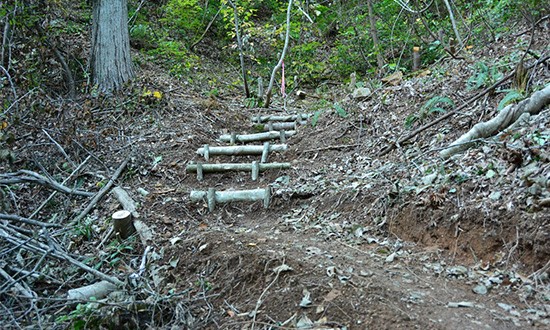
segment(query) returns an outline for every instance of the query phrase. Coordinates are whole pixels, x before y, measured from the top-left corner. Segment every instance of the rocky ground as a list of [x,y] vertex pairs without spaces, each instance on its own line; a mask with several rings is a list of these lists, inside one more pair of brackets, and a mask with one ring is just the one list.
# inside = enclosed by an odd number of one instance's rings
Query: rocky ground
[[[550,323],[549,257],[550,253],[550,215],[548,208],[550,169],[550,111],[547,106],[537,115],[444,161],[438,153],[478,122],[493,118],[503,94],[491,94],[466,107],[463,111],[422,132],[385,155],[379,155],[388,145],[441,115],[422,106],[434,96],[450,97],[458,107],[462,100],[484,89],[468,90],[468,78],[474,75],[475,62],[511,54],[514,45],[529,42],[525,34],[459,59],[445,59],[422,73],[381,83],[365,82],[373,94],[363,99],[352,98],[345,84],[307,91],[331,102],[324,106],[317,98],[289,99],[285,111],[313,115],[288,141],[289,151],[270,156],[270,161],[291,162],[292,169],[266,172],[254,183],[247,173],[210,174],[201,183],[184,169],[189,162],[201,160],[195,150],[205,144],[215,145],[220,134],[254,132],[253,115],[286,113],[278,101],[269,109],[244,108],[238,95],[228,92],[206,97],[187,88],[185,82],[174,80],[144,67],[139,78],[143,88],[162,92],[161,99],[144,95],[129,113],[99,99],[79,106],[61,104],[35,119],[20,124],[13,150],[18,160],[1,168],[4,173],[34,164],[45,165],[55,175],[65,173],[66,159],[41,129],[51,132],[78,165],[91,154],[89,169],[81,175],[84,189],[97,190],[125,158],[131,159],[124,174],[117,182],[139,203],[140,218],[153,232],[147,270],[132,291],[110,296],[107,304],[93,305],[109,323],[131,328],[154,323],[155,327],[253,329],[301,328],[332,329],[483,329],[546,328]],[[110,214],[121,206],[109,194],[80,226],[90,229],[89,235],[70,235],[72,242],[66,251],[86,257],[104,256],[112,252],[107,245],[97,247],[108,231]],[[270,186],[273,197],[270,207],[265,210],[260,202],[220,204],[210,213],[205,202],[190,201],[190,190],[237,190]],[[123,278],[135,269],[144,249],[136,242],[120,255],[121,262],[100,266],[103,271]],[[53,280],[36,280],[33,288],[40,297],[64,297],[67,289],[93,282],[93,278],[80,278],[61,286]],[[51,191],[26,185],[9,196],[17,196],[21,210],[34,210]],[[87,200],[59,196],[38,215],[43,219],[62,209],[70,216],[82,209]],[[550,79],[549,65],[540,64],[532,72],[532,88],[542,88]],[[213,157],[213,162],[250,162],[253,157]],[[49,308],[42,318],[67,314],[71,308]],[[536,40],[532,49],[541,54],[548,51],[546,39]],[[52,237],[62,237],[75,228],[57,231]],[[45,274],[55,265],[48,263],[40,269]],[[132,308],[119,308],[130,300]],[[3,324],[16,324],[5,316]],[[442,104],[446,113],[454,107]]]

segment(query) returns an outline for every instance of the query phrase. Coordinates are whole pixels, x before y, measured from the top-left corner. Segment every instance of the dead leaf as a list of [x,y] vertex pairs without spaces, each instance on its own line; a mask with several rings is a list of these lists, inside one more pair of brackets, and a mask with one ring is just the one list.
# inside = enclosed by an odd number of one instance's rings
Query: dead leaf
[[336,289],[333,289],[325,296],[324,301],[329,302],[333,301],[336,298],[341,295],[341,291]]
[[172,245],[174,245],[183,240],[182,239],[181,237],[174,237],[170,239],[171,246]]
[[392,74],[381,79],[382,82],[387,83],[393,86],[397,86],[398,85],[402,82],[403,78],[403,73],[400,71],[396,71],[396,72]]
[[169,263],[172,268],[176,268],[179,262],[179,258],[178,258],[174,256],[170,259]]
[[420,78],[423,77],[425,77],[431,74],[431,71],[427,69],[425,70],[421,70],[423,71],[418,72],[416,76]]
[[311,294],[307,289],[303,289],[303,296],[299,306],[305,308],[310,306],[312,302],[311,299]]

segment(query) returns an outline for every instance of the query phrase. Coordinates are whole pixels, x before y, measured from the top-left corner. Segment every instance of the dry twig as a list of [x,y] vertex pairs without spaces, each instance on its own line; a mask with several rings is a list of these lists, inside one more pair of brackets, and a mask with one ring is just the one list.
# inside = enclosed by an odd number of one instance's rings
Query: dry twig
[[35,172],[27,170],[20,170],[14,173],[0,174],[0,184],[4,184],[6,185],[19,183],[30,182],[36,183],[53,189],[64,193],[77,195],[81,196],[90,197],[94,195],[94,193],[84,191],[77,189],[72,189],[65,186],[59,183],[54,180],[41,175]]
[[130,158],[126,158],[115,172],[109,181],[95,196],[89,204],[78,216],[74,218],[72,222],[73,224],[78,222],[84,218],[95,206],[99,201],[110,189],[121,174],[124,169],[128,163]]

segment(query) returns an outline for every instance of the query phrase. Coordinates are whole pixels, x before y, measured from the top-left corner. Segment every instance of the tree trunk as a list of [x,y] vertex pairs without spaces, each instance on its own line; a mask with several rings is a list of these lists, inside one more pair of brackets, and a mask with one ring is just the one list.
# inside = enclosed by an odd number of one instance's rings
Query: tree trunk
[[[447,8],[451,22],[455,36],[458,42],[460,47],[459,51],[461,51],[464,49],[464,45],[461,37],[459,33],[451,6],[448,0],[443,0]],[[454,53],[456,52],[452,51],[454,55]]]
[[128,24],[127,0],[94,0],[93,12],[92,43],[91,65],[94,84],[103,92],[108,92],[120,89],[124,83],[131,79],[134,75],[131,59],[130,50]]
[[370,32],[373,42],[376,54],[377,59],[377,63],[379,71],[381,71],[384,65],[384,58],[382,54],[382,50],[380,46],[376,26],[376,20],[373,9],[372,0],[367,1],[368,12],[370,27]]
[[290,35],[290,23],[291,11],[293,0],[289,0],[287,11],[286,24],[286,33],[284,47],[283,45],[283,50],[278,63],[274,68],[272,72],[268,88],[266,94],[266,100],[264,106],[266,108],[268,108],[270,104],[275,77],[276,72],[280,69],[283,64],[284,59],[288,48]]
[[243,44],[240,35],[240,26],[238,16],[238,12],[237,8],[233,2],[229,1],[230,6],[234,9],[234,22],[236,35],[237,43],[239,49],[239,53],[241,68],[243,82],[244,86],[244,90],[246,98],[250,98],[250,94],[247,80],[247,76],[245,66],[243,48]]

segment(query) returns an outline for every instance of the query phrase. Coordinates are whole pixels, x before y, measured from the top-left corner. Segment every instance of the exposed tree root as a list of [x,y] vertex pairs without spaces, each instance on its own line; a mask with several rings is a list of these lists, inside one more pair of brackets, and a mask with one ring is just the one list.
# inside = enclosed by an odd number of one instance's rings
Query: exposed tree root
[[495,117],[489,121],[476,124],[471,130],[452,143],[448,148],[440,152],[441,158],[448,158],[453,155],[469,148],[474,143],[467,143],[470,141],[480,138],[488,137],[508,127],[512,124],[524,113],[528,113],[532,115],[539,113],[544,106],[550,104],[550,84],[543,89],[532,94],[531,97],[514,105],[510,105],[505,108]]

